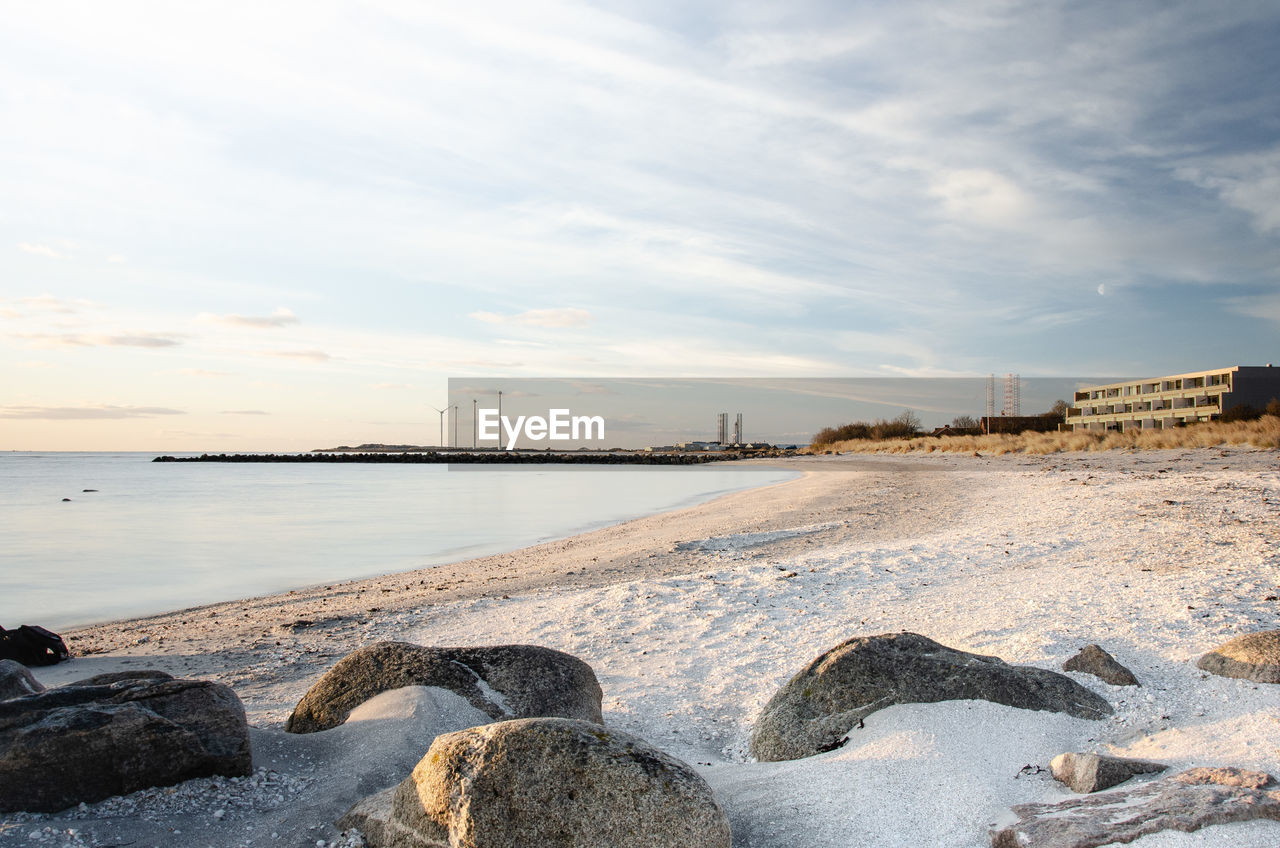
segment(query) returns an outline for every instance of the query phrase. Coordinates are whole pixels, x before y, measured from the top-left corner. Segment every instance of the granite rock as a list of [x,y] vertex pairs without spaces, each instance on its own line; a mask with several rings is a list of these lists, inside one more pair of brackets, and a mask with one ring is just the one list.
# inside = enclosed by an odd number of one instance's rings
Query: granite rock
[[443,848],[448,845],[499,848],[729,848],[731,841],[729,822],[703,779],[689,766],[629,734],[608,730],[592,722],[552,718],[502,721],[438,737],[406,781],[355,806],[337,825],[360,828],[371,848]]
[[992,832],[992,848],[1086,848],[1125,843],[1165,830],[1192,832],[1211,825],[1261,819],[1280,820],[1280,793],[1270,775],[1233,768],[1197,768],[1126,789],[1088,795],[1055,804],[1045,803],[1026,804],[1012,807],[1018,823]]
[[4,700],[43,692],[46,688],[39,683],[28,668],[24,665],[13,660],[0,660],[0,701]]
[[842,745],[849,730],[874,711],[896,704],[978,699],[1025,709],[1055,711],[1081,718],[1099,719],[1113,713],[1108,702],[1062,674],[1040,668],[1011,666],[1000,659],[951,649],[918,634],[904,632],[850,639],[820,655],[775,693],[758,718],[751,736],[751,753],[760,761],[792,760],[828,751]]
[[207,681],[148,678],[127,678],[104,684],[74,684],[0,702],[0,811],[56,811],[83,802],[92,802],[154,786],[169,785],[196,777],[249,775],[252,771],[248,729],[243,706],[230,687]]
[[1168,769],[1168,765],[1135,759],[1114,757],[1095,753],[1081,753],[1069,752],[1058,755],[1051,761],[1050,768],[1053,777],[1078,793],[1093,793],[1114,787],[1137,775],[1163,772]]
[[1096,644],[1090,644],[1064,663],[1063,670],[1092,674],[1107,683],[1116,686],[1141,686],[1139,682],[1130,670],[1115,660],[1113,656]]
[[1245,679],[1265,683],[1280,683],[1280,630],[1272,630],[1238,636],[1201,657],[1197,664],[1200,669],[1220,676]]
[[548,716],[579,719],[602,723],[600,686],[590,666],[573,656],[544,647],[524,645],[477,647],[428,647],[398,642],[382,642],[359,649],[340,660],[301,699],[285,725],[287,732],[306,733],[325,730],[342,724],[353,708],[382,692],[407,686],[438,687],[457,693],[494,720]]

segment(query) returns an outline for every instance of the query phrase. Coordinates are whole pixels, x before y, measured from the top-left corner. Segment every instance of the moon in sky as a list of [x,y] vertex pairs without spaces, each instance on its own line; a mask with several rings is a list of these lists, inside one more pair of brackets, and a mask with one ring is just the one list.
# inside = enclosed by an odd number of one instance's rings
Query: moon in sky
[[1105,288],[1105,284],[1099,284],[1097,288],[1097,293],[1100,295],[1106,295]]

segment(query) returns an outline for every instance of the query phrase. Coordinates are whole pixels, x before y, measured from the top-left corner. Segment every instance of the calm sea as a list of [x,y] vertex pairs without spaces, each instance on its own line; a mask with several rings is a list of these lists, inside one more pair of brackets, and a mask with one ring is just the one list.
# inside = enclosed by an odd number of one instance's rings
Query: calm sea
[[791,479],[794,472],[723,466],[671,467],[475,466],[398,465],[154,463],[150,453],[0,453],[0,627],[37,623],[52,629],[159,612],[324,583],[420,568],[514,549],[654,513],[702,502],[722,493]]

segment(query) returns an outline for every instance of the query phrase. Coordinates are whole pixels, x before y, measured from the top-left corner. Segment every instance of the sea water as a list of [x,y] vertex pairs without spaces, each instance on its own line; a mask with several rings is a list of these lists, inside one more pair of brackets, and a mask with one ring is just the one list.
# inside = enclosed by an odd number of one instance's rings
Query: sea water
[[638,517],[703,502],[725,492],[791,479],[794,471],[713,464],[693,467],[617,466],[310,464],[152,463],[153,453],[0,453],[0,627],[35,624],[55,629],[420,568],[512,550]]

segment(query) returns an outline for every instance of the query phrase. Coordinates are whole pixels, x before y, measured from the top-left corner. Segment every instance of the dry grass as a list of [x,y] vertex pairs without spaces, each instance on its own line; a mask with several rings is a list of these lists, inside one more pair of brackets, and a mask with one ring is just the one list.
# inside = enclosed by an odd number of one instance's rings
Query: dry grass
[[856,453],[975,452],[998,455],[1009,453],[1044,454],[1072,451],[1095,451],[1119,449],[1166,449],[1210,447],[1225,445],[1249,445],[1260,448],[1280,449],[1280,417],[1266,415],[1257,420],[1230,422],[1205,422],[1181,428],[1098,432],[1025,433],[1013,435],[919,437],[910,439],[879,441],[856,440],[839,442],[812,449],[813,453],[852,452]]

